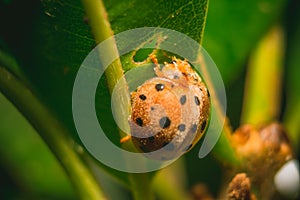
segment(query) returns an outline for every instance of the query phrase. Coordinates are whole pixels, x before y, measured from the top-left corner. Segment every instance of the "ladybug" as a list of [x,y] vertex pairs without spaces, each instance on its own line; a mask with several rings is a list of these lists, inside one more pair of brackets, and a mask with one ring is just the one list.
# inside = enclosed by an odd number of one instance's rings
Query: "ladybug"
[[161,68],[155,55],[151,53],[150,57],[155,66],[154,71],[157,76],[146,81],[142,85],[138,87],[136,91],[131,93],[131,101],[132,107],[131,114],[129,118],[129,123],[131,131],[131,139],[138,150],[153,158],[163,160],[168,160],[176,158],[188,151],[198,142],[205,132],[208,125],[210,112],[210,95],[208,90],[201,78],[186,60],[183,60],[173,57],[170,63],[165,63]]

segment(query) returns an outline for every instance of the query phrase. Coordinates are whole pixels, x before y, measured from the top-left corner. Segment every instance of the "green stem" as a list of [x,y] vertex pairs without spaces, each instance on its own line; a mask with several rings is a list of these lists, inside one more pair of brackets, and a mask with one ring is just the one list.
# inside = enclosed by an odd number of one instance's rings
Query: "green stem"
[[71,181],[80,195],[81,199],[105,199],[103,192],[89,170],[74,150],[70,138],[67,138],[67,135],[71,135],[56,119],[34,95],[25,85],[24,83],[19,80],[12,74],[4,68],[0,66],[0,90],[17,108],[28,120],[33,126],[44,140],[65,169],[69,176]]
[[151,177],[146,173],[141,173],[139,174],[129,174],[129,177],[131,184],[132,193],[135,200],[154,200],[154,195],[152,190],[151,179],[150,181]]
[[[97,44],[113,36],[113,32],[111,28],[109,23],[107,14],[102,0],[82,0],[83,5],[85,9],[93,34]],[[120,119],[118,121],[128,125],[127,118],[124,118],[127,114],[130,107],[130,100],[128,97],[128,91],[126,87],[127,85],[123,75],[124,75],[121,63],[119,59],[117,59],[106,69],[105,74],[107,80],[107,84],[111,94],[117,82],[121,80],[124,87],[118,90],[119,103],[115,109],[116,113],[116,117]],[[152,192],[149,174],[128,174],[134,198],[137,200],[144,199],[153,199],[153,192]],[[106,55],[114,55],[119,58],[118,51],[115,43],[111,43],[110,49],[107,50]],[[124,136],[124,133],[120,132],[121,137]],[[101,60],[101,54],[100,57]]]
[[173,200],[191,200],[192,196],[188,190],[186,173],[185,162],[183,158],[179,159],[171,165],[159,171],[153,181],[153,186],[155,193],[159,199],[164,200],[172,199]]
[[[88,17],[89,24],[91,27],[96,43],[98,44],[107,39],[113,36],[113,32],[111,29],[110,24],[108,20],[108,14],[107,14],[103,3],[102,0],[82,0],[83,5],[85,9],[86,13]],[[115,61],[106,69],[105,74],[107,78],[107,81],[108,87],[111,93],[113,91],[114,87],[120,78],[124,75],[121,63],[119,59]],[[115,55],[118,59],[118,51],[116,47],[115,43],[111,43],[110,49],[106,49],[107,52],[104,53],[107,55]],[[100,54],[100,58],[101,60],[101,56]]]
[[233,166],[238,165],[240,162],[239,158],[236,155],[234,150],[232,146],[231,139],[232,132],[230,124],[227,118],[223,114],[221,111],[221,105],[215,90],[214,85],[212,81],[208,72],[208,67],[205,62],[201,55],[198,58],[198,62],[200,63],[202,67],[202,71],[206,77],[205,81],[210,91],[211,101],[216,111],[216,114],[219,120],[225,118],[225,121],[224,126],[222,132],[218,141],[213,149],[213,152],[217,159],[218,159],[222,162]]
[[246,82],[244,99],[243,110],[241,120],[241,124],[249,123],[255,125],[260,125],[278,119],[280,104],[283,60],[284,52],[284,36],[282,28],[276,25],[262,40],[254,51],[250,59]]

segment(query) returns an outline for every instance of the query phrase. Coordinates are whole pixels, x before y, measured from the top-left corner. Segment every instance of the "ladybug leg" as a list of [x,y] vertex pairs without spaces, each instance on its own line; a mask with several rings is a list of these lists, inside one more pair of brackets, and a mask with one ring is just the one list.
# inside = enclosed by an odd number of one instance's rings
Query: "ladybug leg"
[[158,64],[158,60],[155,54],[153,53],[152,52],[149,56],[152,62],[157,66]]
[[159,66],[158,60],[155,54],[153,53],[152,52],[149,56],[151,60],[155,65],[154,69],[155,73],[158,77],[163,77],[163,73],[161,72],[160,65]]
[[128,136],[125,136],[120,139],[120,143],[123,144],[131,140],[131,136],[130,135],[126,135]]

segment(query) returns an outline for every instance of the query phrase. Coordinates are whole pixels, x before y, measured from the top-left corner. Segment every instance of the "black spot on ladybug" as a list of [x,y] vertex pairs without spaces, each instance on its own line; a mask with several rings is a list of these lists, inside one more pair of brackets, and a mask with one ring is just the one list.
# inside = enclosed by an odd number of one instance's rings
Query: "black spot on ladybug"
[[180,101],[181,105],[184,105],[186,101],[186,95],[182,95],[184,96],[181,96]]
[[165,129],[169,127],[171,123],[170,119],[167,117],[163,117],[159,120],[159,124],[161,128]]
[[136,122],[139,126],[143,126],[143,120],[140,118],[136,118],[135,122],[136,120]]
[[181,124],[178,126],[178,130],[181,132],[185,131],[185,126],[186,128],[185,124]]
[[194,133],[197,131],[197,124],[193,124],[190,129],[191,132]]
[[194,98],[196,105],[200,105],[200,102],[198,97],[196,95]]
[[161,83],[155,85],[155,89],[158,91],[162,91],[164,88],[164,84],[159,84]]
[[186,151],[190,150],[193,145],[191,144],[187,146],[184,148],[184,151]]
[[139,96],[140,99],[144,101],[145,99],[146,101],[146,96],[142,94]]
[[207,122],[205,119],[201,126],[201,131],[202,133],[205,129]]

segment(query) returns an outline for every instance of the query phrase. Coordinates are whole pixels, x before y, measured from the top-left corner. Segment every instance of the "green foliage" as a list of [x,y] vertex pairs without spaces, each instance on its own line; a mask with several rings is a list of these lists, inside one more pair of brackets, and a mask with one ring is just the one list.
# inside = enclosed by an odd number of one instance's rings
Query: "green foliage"
[[[0,139],[1,143],[0,147],[1,169],[9,176],[11,176],[13,183],[17,185],[22,192],[26,192],[26,198],[36,198],[40,196],[56,198],[62,198],[67,199],[74,198],[74,192],[64,172],[57,162],[54,162],[54,157],[38,135],[19,112],[0,94],[0,116],[6,116],[0,119]],[[1,189],[1,193],[8,195],[14,192],[11,188],[5,188],[5,186]],[[12,122],[17,123],[17,126],[12,126]]]

